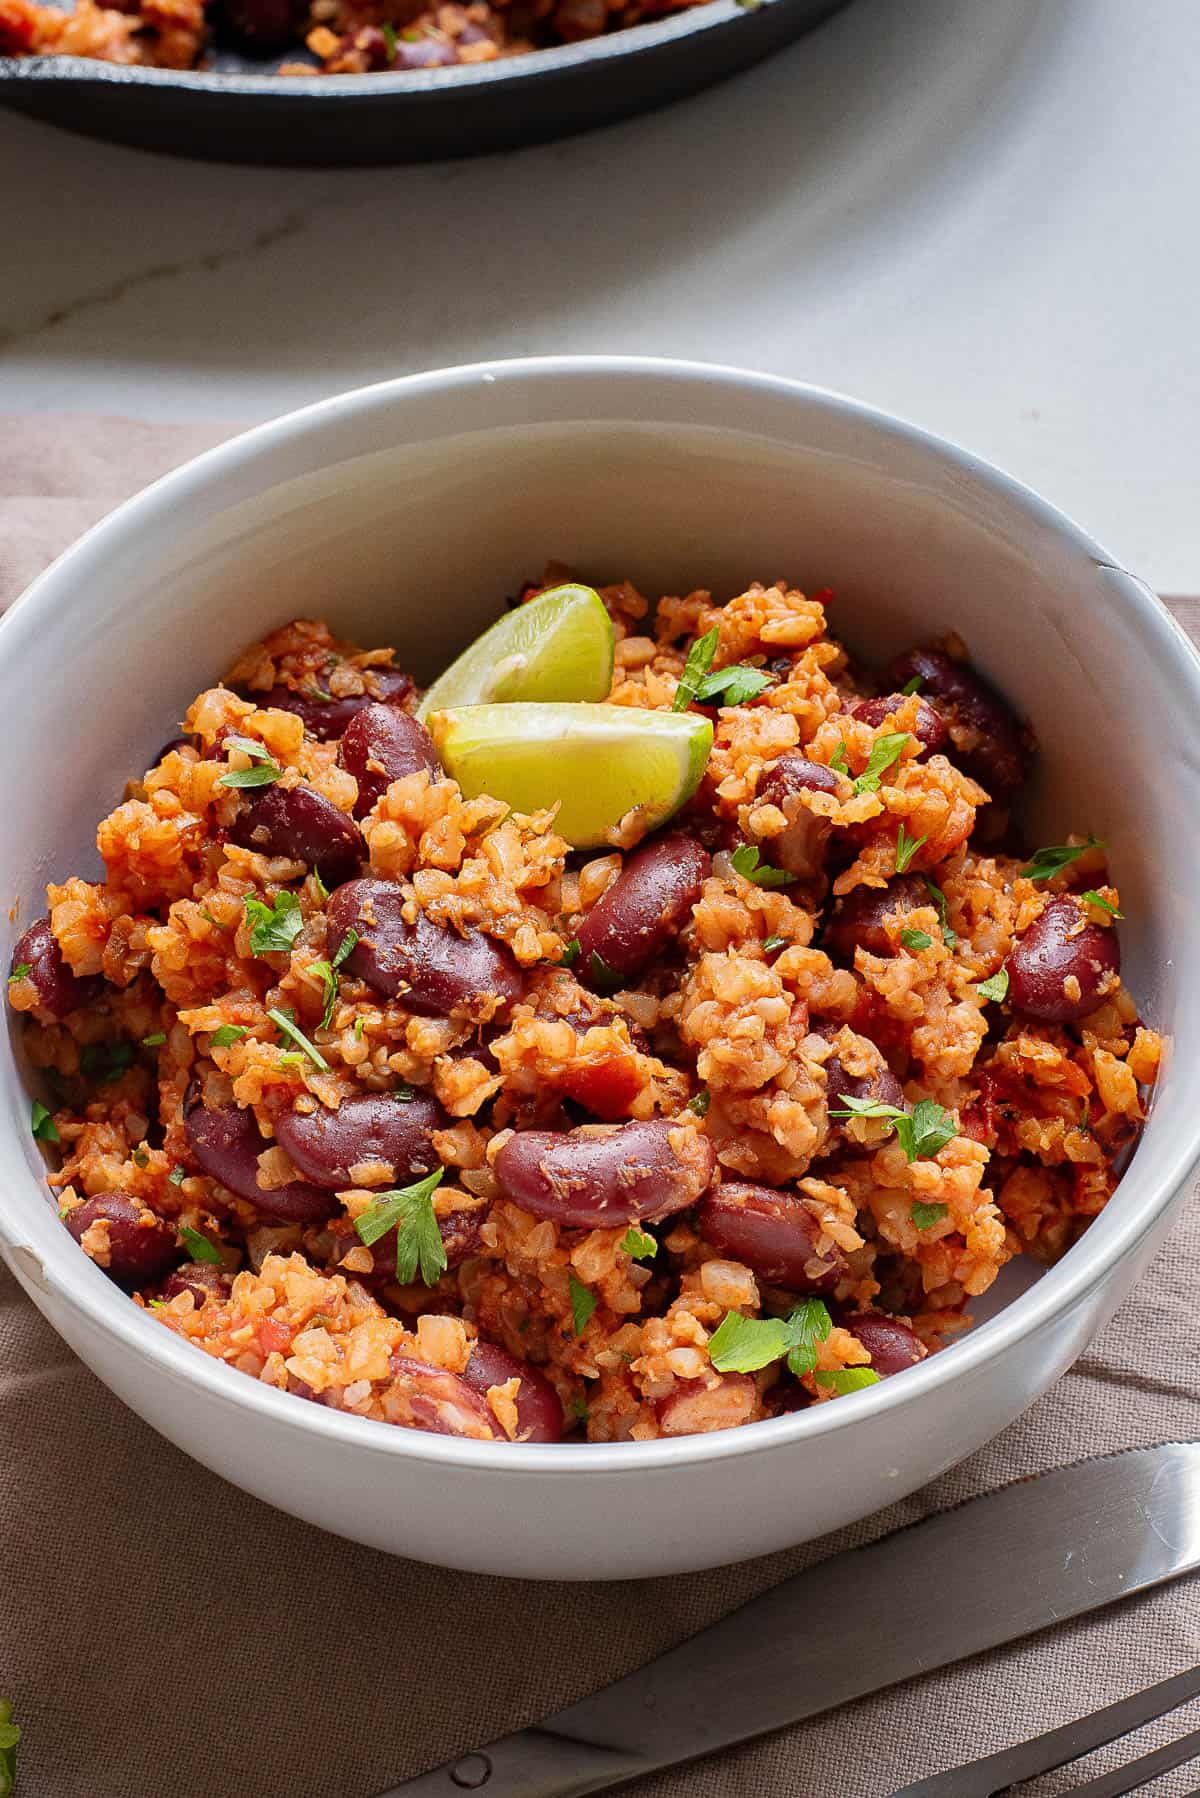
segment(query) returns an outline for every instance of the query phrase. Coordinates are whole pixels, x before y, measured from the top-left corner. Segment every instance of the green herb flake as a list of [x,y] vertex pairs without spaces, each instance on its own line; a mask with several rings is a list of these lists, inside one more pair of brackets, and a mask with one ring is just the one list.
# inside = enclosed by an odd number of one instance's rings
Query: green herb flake
[[922,685],[922,677],[919,675],[914,675],[904,684],[900,690],[901,694],[905,696],[910,696],[914,694],[919,693]]
[[943,1203],[926,1203],[917,1201],[912,1204],[911,1211],[913,1222],[919,1230],[928,1228],[948,1215],[949,1207]]
[[1083,902],[1102,909],[1115,919],[1120,919],[1124,917],[1124,913],[1094,889],[1089,889],[1080,896]]
[[13,1708],[10,1701],[0,1698],[0,1798],[9,1798],[15,1787],[15,1755],[22,1733],[21,1728],[13,1722]]
[[229,927],[220,920],[216,918],[209,908],[203,905],[198,908],[200,916],[214,927],[221,931]]
[[1039,849],[1021,871],[1022,875],[1034,881],[1040,881],[1050,879],[1090,851],[1105,848],[1106,843],[1089,835],[1085,843],[1077,845],[1056,845]]
[[707,1115],[711,1102],[711,1094],[706,1090],[702,1090],[689,1099],[687,1108],[696,1115],[702,1118]]
[[826,1340],[833,1326],[831,1316],[825,1304],[820,1299],[809,1299],[793,1311],[788,1321],[794,1340],[787,1357],[788,1368],[798,1378],[814,1370],[816,1363],[816,1343]]
[[895,873],[900,874],[906,872],[916,852],[927,840],[927,833],[915,839],[908,837],[904,824],[900,823],[898,830],[895,857]]
[[917,929],[907,928],[900,932],[899,941],[905,947],[915,952],[919,952],[929,948],[932,944],[932,938],[925,932]]
[[790,883],[794,877],[786,872],[761,861],[758,845],[743,843],[733,853],[730,858],[731,865],[738,874],[758,887],[766,889],[777,888]]
[[159,1047],[165,1044],[166,1040],[166,1032],[158,1031],[141,1038],[142,1046],[149,1048]]
[[440,1167],[430,1175],[408,1187],[381,1193],[375,1203],[356,1220],[355,1228],[362,1242],[369,1247],[392,1229],[396,1229],[396,1275],[400,1284],[407,1285],[414,1281],[418,1270],[426,1287],[435,1285],[448,1264],[433,1204],[433,1193],[443,1178],[444,1169]]
[[877,738],[872,747],[865,771],[854,780],[855,795],[878,792],[883,774],[899,760],[905,746],[910,739],[908,733],[890,733]]
[[601,993],[610,993],[619,989],[623,983],[622,978],[605,960],[598,951],[592,950],[590,957],[590,978],[594,987]]
[[276,1008],[269,1008],[266,1014],[285,1037],[292,1041],[303,1054],[321,1071],[329,1072],[329,1065],[319,1051],[298,1027],[286,1011]]
[[139,1145],[132,1153],[131,1158],[135,1166],[141,1169],[145,1169],[149,1164],[149,1154],[144,1146]]
[[386,59],[389,66],[395,63],[398,46],[397,32],[394,25],[390,21],[385,21],[380,28],[385,42]]
[[773,933],[764,940],[763,946],[764,952],[769,953],[782,949],[790,944],[791,939],[785,936]]
[[207,1237],[186,1225],[180,1225],[179,1236],[190,1257],[194,1261],[220,1266],[223,1259],[219,1248]]
[[184,1181],[187,1177],[186,1171],[182,1167],[176,1166],[170,1172],[167,1177],[169,1183],[176,1187],[181,1187]]
[[58,1144],[61,1140],[59,1131],[47,1107],[39,1101],[33,1100],[31,1108],[31,1127],[33,1136],[40,1141]]
[[311,872],[310,877],[315,887],[319,899],[323,904],[329,897],[329,892],[318,871],[315,867]]
[[392,1090],[389,1095],[394,1100],[401,1103],[411,1102],[415,1096],[415,1088],[407,1083],[402,1083]]
[[231,769],[218,780],[218,785],[235,789],[260,787],[271,784],[279,779],[283,771],[275,762],[263,745],[251,739],[235,735],[225,738],[224,749],[241,751],[253,764],[249,769]]
[[848,776],[847,746],[843,738],[838,744],[834,754],[831,758],[828,765],[832,771],[843,774]]
[[276,894],[271,906],[256,898],[248,898],[244,901],[246,921],[250,929],[250,944],[253,955],[262,956],[273,953],[289,953],[303,925],[303,918],[296,894],[285,889]]
[[754,1372],[782,1358],[791,1346],[787,1321],[780,1318],[750,1318],[729,1310],[708,1342],[710,1363],[719,1372]]
[[348,929],[331,960],[319,960],[311,963],[308,971],[322,979],[324,992],[324,1005],[320,1028],[329,1029],[337,999],[337,971],[352,952],[359,940],[357,930]]
[[246,1027],[230,1024],[222,1024],[213,1031],[210,1038],[211,1046],[215,1048],[227,1048],[248,1032]]
[[952,1116],[933,1101],[925,1100],[918,1101],[911,1114],[891,1104],[845,1094],[842,1107],[830,1111],[829,1116],[837,1118],[865,1117],[890,1121],[908,1161],[931,1158],[958,1133]]
[[817,1384],[823,1387],[833,1388],[840,1397],[879,1383],[880,1376],[873,1369],[866,1367],[848,1367],[829,1372],[825,1371],[817,1373],[815,1377]]
[[32,964],[24,962],[14,966],[8,977],[9,984],[23,980],[31,971]]
[[719,627],[715,626],[692,644],[672,702],[672,711],[679,712],[686,710],[696,697],[700,684],[710,671],[719,641]]
[[568,1276],[571,1308],[574,1334],[577,1338],[582,1336],[596,1308],[598,1301],[596,1295],[578,1280],[572,1271]]
[[1080,1118],[1076,1126],[1077,1132],[1087,1137],[1091,1135],[1090,1114],[1090,1100],[1086,1098],[1083,1102]]
[[132,1065],[135,1054],[134,1044],[125,1041],[85,1045],[80,1054],[80,1068],[86,1076],[94,1076],[101,1084],[114,1082]]
[[761,669],[743,664],[734,664],[705,675],[697,685],[696,699],[702,703],[707,703],[720,697],[726,707],[738,706],[758,696],[773,683],[773,678]]
[[979,996],[988,1001],[1001,1002],[1007,995],[1009,984],[1009,971],[1003,965],[994,975],[977,985],[976,992]]
[[634,1225],[630,1225],[620,1245],[623,1250],[633,1259],[650,1259],[658,1252],[658,1242],[654,1236],[640,1230]]
[[581,947],[578,937],[573,936],[566,943],[561,954],[557,965],[567,968],[572,967],[580,954]]
[[589,1415],[587,1403],[581,1396],[577,1395],[571,1398],[566,1408],[568,1416],[573,1422],[586,1423]]
[[957,935],[948,924],[947,919],[948,902],[942,889],[926,875],[925,885],[930,897],[933,901],[938,913],[938,920],[945,946],[951,950],[956,947],[958,940]]
[[364,1022],[363,1018],[360,1014],[355,1020],[353,1033],[355,1041],[362,1042],[364,1033]]

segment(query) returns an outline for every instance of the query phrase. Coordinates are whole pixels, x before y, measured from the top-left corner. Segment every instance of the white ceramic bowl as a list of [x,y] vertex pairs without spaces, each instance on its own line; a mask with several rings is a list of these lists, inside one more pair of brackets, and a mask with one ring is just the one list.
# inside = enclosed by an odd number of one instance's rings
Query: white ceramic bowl
[[833,630],[873,661],[951,628],[1036,727],[1042,746],[1033,835],[1047,842],[1078,826],[1108,838],[1124,904],[1124,967],[1146,1015],[1174,1040],[1143,1140],[1113,1202],[1070,1253],[952,1348],[850,1400],[727,1433],[617,1446],[508,1446],[452,1440],[343,1416],[258,1384],[193,1350],[133,1306],[80,1252],[56,1218],[28,1126],[29,1093],[14,1032],[0,1078],[0,1245],[26,1291],[87,1364],[157,1430],[220,1474],[285,1510],[367,1544],[463,1568],[532,1577],[626,1577],[706,1567],[809,1539],[903,1496],[989,1439],[1064,1372],[1120,1302],[1162,1241],[1200,1150],[1200,762],[1200,663],[1150,592],[1043,501],[964,453],[851,401],[787,382],[710,367],[636,360],[566,358],[451,370],[358,391],[275,422],[202,457],[119,509],[48,571],[0,624],[0,867],[23,922],[45,911],[45,880],[97,868],[94,824],[169,735],[194,691],[216,678],[245,643],[293,615],[324,615],[351,638],[396,645],[403,663],[430,677],[548,557],[570,561],[595,582],[628,576],[652,594],[709,585],[723,598],[759,577],[834,588]]

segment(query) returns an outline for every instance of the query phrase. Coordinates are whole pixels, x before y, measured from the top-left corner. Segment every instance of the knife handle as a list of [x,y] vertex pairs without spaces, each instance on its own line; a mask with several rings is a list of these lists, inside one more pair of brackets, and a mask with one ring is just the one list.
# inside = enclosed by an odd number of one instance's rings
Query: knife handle
[[464,1794],[479,1793],[481,1798],[579,1798],[652,1770],[654,1763],[636,1752],[599,1746],[534,1727],[513,1733],[379,1794],[377,1798],[464,1798]]

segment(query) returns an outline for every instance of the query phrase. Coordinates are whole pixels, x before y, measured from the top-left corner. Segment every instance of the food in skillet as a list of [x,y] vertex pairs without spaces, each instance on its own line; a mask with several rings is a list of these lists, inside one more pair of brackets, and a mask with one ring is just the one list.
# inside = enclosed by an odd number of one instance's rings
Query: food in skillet
[[251,1377],[359,1416],[485,1440],[641,1439],[726,1428],[846,1396],[910,1367],[969,1324],[968,1308],[1014,1254],[1054,1261],[1106,1203],[1140,1127],[1162,1046],[1120,981],[1119,896],[1093,837],[1014,854],[1012,816],[1034,752],[1030,735],[949,638],[868,675],[827,632],[824,596],[757,584],[721,607],[702,591],[650,605],[626,585],[534,587],[422,697],[387,649],[363,652],[302,620],[250,647],[98,829],[105,879],[65,878],[15,947],[8,991],[48,1097],[32,1107],[67,1230],[163,1326]]
[[71,8],[34,0],[0,0],[0,56],[67,55],[119,63],[179,69],[204,68],[207,50],[214,41],[230,40],[265,57],[308,52],[306,60],[276,62],[281,75],[398,73],[494,60],[560,44],[580,42],[673,13],[704,0],[472,0],[435,5],[423,0],[209,0],[125,0],[106,5],[94,0],[76,0]]

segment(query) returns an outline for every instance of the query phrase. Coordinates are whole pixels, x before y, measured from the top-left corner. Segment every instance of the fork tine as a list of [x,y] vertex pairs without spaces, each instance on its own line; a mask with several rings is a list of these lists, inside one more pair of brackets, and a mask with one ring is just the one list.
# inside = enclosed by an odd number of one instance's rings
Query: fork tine
[[1200,1756],[1200,1728],[1187,1736],[1166,1745],[1121,1768],[1074,1788],[1070,1798],[1123,1798],[1158,1777]]
[[1008,1787],[1064,1765],[1143,1726],[1200,1695],[1200,1670],[1199,1666],[1019,1745],[906,1786],[891,1798],[991,1798]]

